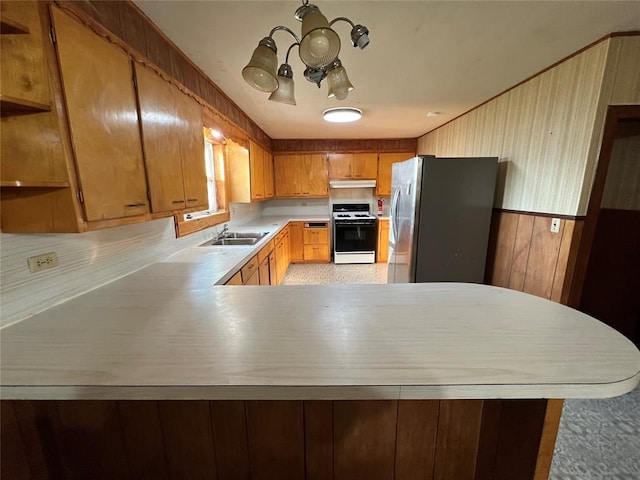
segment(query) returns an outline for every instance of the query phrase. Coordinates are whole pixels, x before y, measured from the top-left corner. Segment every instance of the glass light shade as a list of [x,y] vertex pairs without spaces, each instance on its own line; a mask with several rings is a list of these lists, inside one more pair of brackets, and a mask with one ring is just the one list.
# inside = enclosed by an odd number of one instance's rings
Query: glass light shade
[[299,54],[302,61],[308,66],[315,68],[320,68],[326,66],[336,59],[340,50],[340,39],[338,35],[330,26],[327,19],[318,9],[314,9],[307,12],[304,16],[302,22],[302,38],[299,49]]
[[269,100],[281,103],[292,105],[296,105],[294,94],[294,83],[293,79],[286,76],[278,75],[278,88],[270,94]]
[[350,82],[344,67],[340,66],[329,71],[327,75],[328,89],[328,98],[335,98],[338,100],[344,100],[347,96],[348,92],[353,90],[354,86]]
[[359,120],[362,116],[362,111],[356,108],[352,107],[337,107],[328,109],[323,112],[323,116],[324,120],[329,122],[336,123],[344,123],[353,122]]
[[259,45],[254,51],[250,61],[242,72],[243,77],[248,84],[259,91],[268,92],[274,92],[278,87],[278,81],[276,77],[277,64],[278,62],[276,53],[272,49],[263,45]]

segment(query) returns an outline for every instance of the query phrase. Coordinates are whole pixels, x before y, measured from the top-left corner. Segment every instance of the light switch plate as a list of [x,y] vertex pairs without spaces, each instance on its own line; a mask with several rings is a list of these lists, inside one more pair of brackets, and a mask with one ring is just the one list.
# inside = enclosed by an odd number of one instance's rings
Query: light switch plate
[[551,226],[550,231],[553,233],[559,233],[560,227],[560,218],[552,218],[551,222]]

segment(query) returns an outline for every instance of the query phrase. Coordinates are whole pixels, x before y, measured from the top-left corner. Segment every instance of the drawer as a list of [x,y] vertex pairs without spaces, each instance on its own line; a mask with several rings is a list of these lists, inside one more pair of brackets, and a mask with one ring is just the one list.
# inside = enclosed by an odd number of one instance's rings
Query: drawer
[[253,256],[241,269],[243,284],[246,284],[253,274],[257,272],[258,267],[258,263],[257,256]]
[[304,261],[317,261],[328,262],[330,258],[329,245],[304,245]]
[[303,243],[306,245],[325,245],[329,243],[329,233],[328,228],[303,228]]
[[269,255],[273,250],[275,246],[275,240],[271,240],[267,245],[260,250],[257,256],[259,264],[264,263],[263,262]]

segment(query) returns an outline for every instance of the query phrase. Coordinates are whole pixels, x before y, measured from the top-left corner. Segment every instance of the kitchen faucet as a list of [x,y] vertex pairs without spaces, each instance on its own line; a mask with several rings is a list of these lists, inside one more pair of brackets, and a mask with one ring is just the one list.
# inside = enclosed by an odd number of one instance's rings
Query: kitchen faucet
[[228,228],[228,224],[225,224],[223,227],[222,231],[218,234],[217,239],[218,240],[219,240],[225,237],[229,230]]

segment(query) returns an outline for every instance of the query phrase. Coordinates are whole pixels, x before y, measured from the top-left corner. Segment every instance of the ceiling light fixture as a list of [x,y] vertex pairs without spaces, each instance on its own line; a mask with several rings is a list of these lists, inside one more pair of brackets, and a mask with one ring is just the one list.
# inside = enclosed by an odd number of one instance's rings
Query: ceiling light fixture
[[[353,46],[363,49],[369,44],[369,30],[360,24],[356,25],[346,17],[338,17],[329,22],[316,5],[310,4],[308,0],[302,0],[302,6],[297,9],[294,16],[302,23],[300,40],[292,30],[283,26],[274,27],[268,36],[260,41],[249,62],[242,71],[243,77],[248,84],[259,91],[272,92],[268,100],[295,105],[293,72],[289,63],[289,52],[297,45],[300,58],[306,67],[303,77],[320,87],[323,79],[327,78],[328,86],[328,98],[345,99],[349,91],[354,89],[341,62],[338,58],[341,44],[338,34],[331,28],[336,22],[343,21],[351,25],[351,39]],[[276,44],[272,37],[279,29],[288,32],[296,41],[288,48],[284,63],[276,70],[278,62]]]
[[336,107],[328,109],[323,112],[323,116],[324,120],[329,122],[336,123],[344,123],[353,122],[359,120],[362,116],[362,110],[352,107]]

